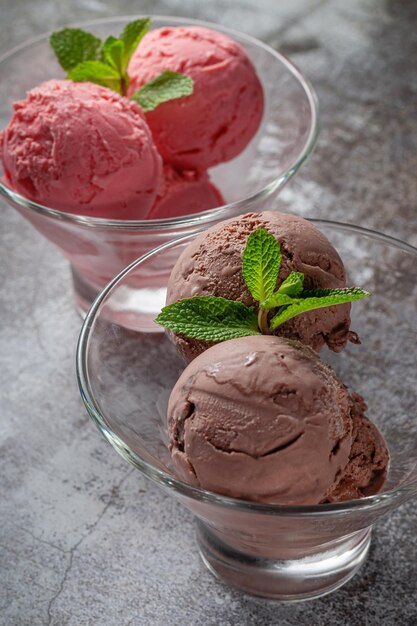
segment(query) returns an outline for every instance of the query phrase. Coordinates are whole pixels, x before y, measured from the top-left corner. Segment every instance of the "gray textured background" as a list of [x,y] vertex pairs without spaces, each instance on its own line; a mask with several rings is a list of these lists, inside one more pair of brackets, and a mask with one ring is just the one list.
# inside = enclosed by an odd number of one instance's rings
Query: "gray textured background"
[[[0,625],[8,625],[191,625],[345,625],[416,624],[416,518],[414,504],[404,506],[377,526],[367,565],[342,590],[320,600],[292,606],[282,606],[247,598],[216,581],[204,568],[197,554],[191,516],[117,456],[86,416],[75,382],[74,353],[81,322],[72,307],[69,270],[63,258],[12,209],[1,203],[1,279],[0,376],[1,380],[0,463],[1,488],[0,511]],[[121,14],[156,13],[197,17],[223,23],[256,36],[288,53],[314,84],[320,97],[322,129],[316,152],[299,176],[284,189],[278,203],[282,208],[309,216],[342,220],[381,230],[417,245],[417,28],[417,3],[413,1],[346,0],[226,0],[105,1],[96,0],[0,0],[1,52],[47,29],[84,19]]]

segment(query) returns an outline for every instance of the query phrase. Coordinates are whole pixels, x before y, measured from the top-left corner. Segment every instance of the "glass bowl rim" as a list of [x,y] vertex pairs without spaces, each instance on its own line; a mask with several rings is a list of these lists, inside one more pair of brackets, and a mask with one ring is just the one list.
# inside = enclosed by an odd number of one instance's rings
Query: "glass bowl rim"
[[[300,168],[313,151],[319,133],[319,106],[316,92],[309,81],[290,59],[267,44],[250,35],[212,22],[175,16],[151,15],[151,20],[170,21],[179,25],[184,24],[202,26],[223,32],[231,37],[238,37],[265,51],[286,67],[301,86],[307,98],[311,115],[311,123],[308,136],[301,151],[290,166],[276,178],[254,194],[227,204],[202,212],[179,217],[148,220],[127,220],[100,218],[69,213],[48,207],[27,199],[0,180],[0,194],[11,203],[45,216],[67,222],[79,224],[86,227],[121,230],[173,230],[177,228],[203,225],[239,213],[245,212],[247,205],[261,200],[284,185]],[[80,28],[122,22],[129,20],[147,17],[143,15],[124,15],[72,23],[68,27]],[[0,66],[23,51],[40,42],[48,40],[51,30],[28,40],[0,56]]]
[[[385,507],[386,503],[403,498],[408,494],[417,495],[417,476],[408,482],[388,491],[358,499],[342,502],[312,505],[293,505],[265,504],[221,495],[207,490],[192,486],[158,468],[141,457],[127,446],[120,437],[113,432],[95,401],[89,382],[87,357],[90,332],[94,325],[98,311],[110,292],[129,274],[149,258],[176,245],[196,237],[196,233],[192,233],[167,242],[151,250],[131,263],[107,284],[90,307],[82,326],[77,345],[76,360],[76,371],[78,384],[81,396],[88,413],[106,439],[111,443],[118,453],[146,476],[164,487],[169,487],[179,494],[198,501],[248,512],[254,512],[270,515],[306,517],[311,516],[329,516],[345,513],[374,510]],[[417,256],[417,248],[408,243],[377,231],[346,223],[329,220],[311,218],[307,220],[318,226],[327,226],[377,240]]]

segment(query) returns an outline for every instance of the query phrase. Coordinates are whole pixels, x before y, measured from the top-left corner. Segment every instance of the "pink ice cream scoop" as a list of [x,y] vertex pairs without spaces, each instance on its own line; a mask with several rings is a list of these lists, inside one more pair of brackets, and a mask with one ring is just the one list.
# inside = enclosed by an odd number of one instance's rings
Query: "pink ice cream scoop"
[[76,83],[64,80],[51,80],[29,91],[25,100],[15,103],[13,116],[8,126],[0,135],[0,157],[4,166],[6,182],[24,196],[38,203],[63,211],[98,217],[109,217],[117,219],[144,219],[162,186],[162,160],[154,144],[151,133],[138,105],[108,89],[91,83]]
[[211,181],[206,172],[200,172],[191,170],[177,171],[168,164],[164,164],[164,177],[165,185],[164,189],[157,198],[152,208],[147,216],[147,219],[158,219],[183,216],[215,208],[224,204],[224,200],[220,192]]
[[190,76],[194,82],[193,95],[164,103],[155,110],[146,114],[146,118],[152,131],[157,146],[164,159],[177,167],[203,170],[235,157],[245,148],[258,129],[263,113],[264,101],[262,88],[252,63],[241,46],[227,36],[201,27],[188,27],[164,28],[151,31],[144,37],[130,61],[129,74],[131,79],[130,94],[165,70],[170,70]]

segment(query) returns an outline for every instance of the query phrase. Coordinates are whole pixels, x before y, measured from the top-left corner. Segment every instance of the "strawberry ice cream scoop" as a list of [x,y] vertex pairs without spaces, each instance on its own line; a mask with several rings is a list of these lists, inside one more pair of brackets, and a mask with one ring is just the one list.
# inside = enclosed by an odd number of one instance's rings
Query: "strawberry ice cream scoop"
[[164,163],[164,177],[165,185],[164,189],[157,198],[153,207],[147,217],[149,219],[158,219],[182,216],[197,213],[215,208],[224,204],[224,200],[220,192],[211,181],[206,172],[201,172],[190,170],[178,171],[169,165]]
[[154,144],[151,133],[138,105],[108,89],[91,83],[76,83],[64,80],[51,80],[29,91],[25,100],[14,103],[14,114],[8,126],[0,135],[0,157],[3,163],[7,183],[24,196],[38,203],[63,211],[91,216],[119,219],[140,219],[146,216],[162,186],[162,160]]
[[241,46],[227,36],[202,27],[193,26],[158,29],[150,32],[144,37],[130,61],[129,74],[131,79],[130,94],[165,70],[175,71],[191,77],[194,82],[194,90],[192,95],[164,103],[145,115],[158,148],[164,159],[177,167],[204,170],[219,163],[232,159],[244,149],[258,129],[263,113],[263,90],[252,63]]

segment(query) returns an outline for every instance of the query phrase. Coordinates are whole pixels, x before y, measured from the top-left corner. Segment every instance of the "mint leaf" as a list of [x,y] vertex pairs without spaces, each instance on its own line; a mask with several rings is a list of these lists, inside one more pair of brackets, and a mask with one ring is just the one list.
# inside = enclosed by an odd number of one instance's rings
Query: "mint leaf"
[[154,79],[143,86],[132,95],[131,99],[137,102],[145,112],[151,111],[161,104],[167,101],[185,96],[193,94],[194,82],[190,77],[171,71],[164,71]]
[[239,337],[260,334],[256,314],[253,310],[242,303],[219,297],[209,296],[195,296],[177,302],[164,307],[155,321],[162,326],[190,338],[211,341],[222,341]]
[[297,296],[301,292],[303,288],[304,274],[300,272],[291,272],[287,278],[282,282],[278,290],[278,292],[282,294],[286,294],[290,296]]
[[124,42],[110,35],[105,41],[102,47],[102,53],[103,61],[107,64],[111,66],[121,74],[122,72],[122,67],[124,51]]
[[300,293],[299,297],[305,298],[309,298],[316,297],[321,298],[331,296],[339,296],[344,298],[350,294],[350,300],[343,300],[346,301],[352,301],[371,296],[370,292],[369,292],[357,287],[351,288],[327,289],[304,290]]
[[300,295],[303,299],[293,304],[286,306],[278,311],[278,313],[270,320],[270,327],[271,331],[275,330],[277,327],[290,319],[304,312],[320,308],[341,304],[368,297],[371,293],[359,288],[348,288],[344,289],[321,289],[323,290],[302,291]]
[[122,62],[122,73],[126,72],[129,61],[132,55],[135,51],[139,43],[145,34],[149,31],[151,24],[151,20],[148,18],[136,20],[127,24],[120,36],[120,40],[124,43],[124,52]]
[[68,78],[77,82],[92,82],[114,90],[118,93],[121,93],[121,80],[119,72],[108,64],[98,61],[86,61],[79,64],[68,73]]
[[[87,81],[102,85],[122,94],[126,93],[129,81],[127,70],[128,63],[139,42],[149,29],[152,21],[147,18],[133,21],[126,25],[119,39],[112,36],[108,37],[103,45],[100,39],[89,33],[80,29],[67,28],[51,34],[49,41],[61,65],[68,73],[68,78],[77,82]],[[113,71],[105,70],[106,65]],[[187,92],[179,95],[189,95]]]
[[302,301],[302,297],[292,297],[287,294],[277,291],[265,301],[260,304],[260,307],[268,311],[277,307],[289,305]]
[[289,276],[282,282],[278,290],[270,296],[267,300],[260,303],[261,308],[268,310],[268,311],[279,306],[285,305],[297,302],[302,296],[300,295],[303,289],[304,274],[299,272],[291,272]]
[[50,44],[53,49],[62,68],[68,72],[84,61],[97,60],[99,56],[99,49],[102,41],[90,33],[80,29],[70,28],[66,28],[62,30],[52,33],[49,39]]
[[259,228],[253,232],[248,237],[242,259],[242,270],[244,279],[249,290],[254,299],[259,302],[263,302],[269,298],[273,293],[276,287],[281,260],[280,244],[271,233],[262,228]]

